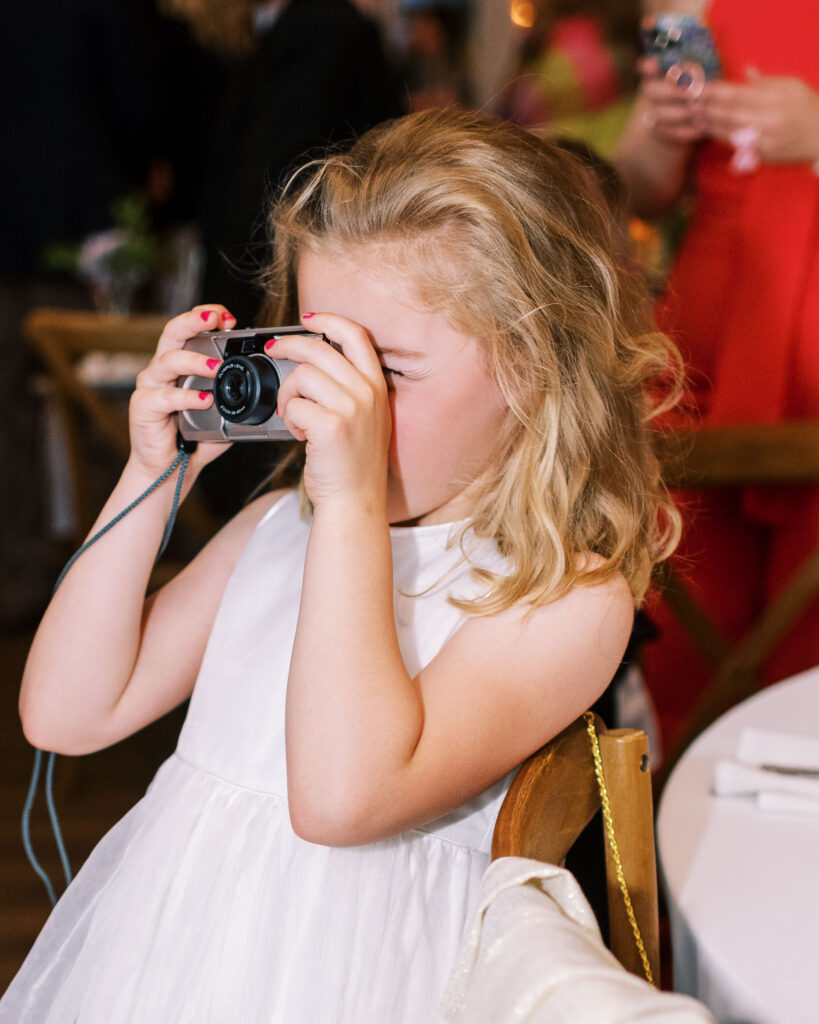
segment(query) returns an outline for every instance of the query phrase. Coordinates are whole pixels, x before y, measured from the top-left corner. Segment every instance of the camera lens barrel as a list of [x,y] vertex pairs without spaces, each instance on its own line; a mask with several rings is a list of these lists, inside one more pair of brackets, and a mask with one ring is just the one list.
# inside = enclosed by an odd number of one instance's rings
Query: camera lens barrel
[[268,420],[275,413],[280,379],[273,361],[261,354],[232,356],[224,361],[215,378],[213,386],[214,403],[221,416],[230,422],[258,425]]

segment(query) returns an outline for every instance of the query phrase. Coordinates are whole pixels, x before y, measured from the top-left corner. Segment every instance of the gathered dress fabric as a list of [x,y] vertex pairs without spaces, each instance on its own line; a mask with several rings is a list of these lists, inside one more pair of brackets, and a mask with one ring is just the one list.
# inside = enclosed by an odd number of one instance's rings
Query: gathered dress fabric
[[[750,173],[735,173],[730,166],[733,148],[711,140],[698,148],[694,168],[695,199],[692,217],[657,312],[659,324],[678,343],[687,364],[697,424],[705,426],[764,424],[819,417],[819,178],[809,164],[762,164]],[[819,491],[813,486],[726,488],[680,496],[688,523],[676,566],[728,641],[738,641],[770,600],[787,584],[819,538]],[[727,80],[745,82],[751,68],[767,76],[795,76],[819,92],[819,62],[816,58],[816,40],[819,36],[819,7],[814,0],[793,0],[785,9],[773,0],[715,0],[705,9]],[[668,739],[672,738],[713,671],[665,606],[651,611],[661,630],[661,640],[646,651],[646,671]],[[773,682],[819,662],[819,602],[814,602],[766,663],[763,678]]]
[[[295,633],[310,524],[300,516],[298,496],[292,491],[274,505],[253,533],[226,588],[175,753],[160,768],[143,799],[103,838],[58,904],[0,1005],[1,1024],[275,1024],[414,1024],[433,1019],[488,863],[495,817],[510,782],[509,776],[443,819],[372,844],[342,848],[311,844],[294,835],[287,807],[284,712],[288,668]],[[435,656],[467,617],[446,598],[477,596],[483,585],[473,580],[472,565],[503,573],[507,567],[494,542],[478,539],[460,523],[392,529],[397,636],[408,671],[414,675]]]

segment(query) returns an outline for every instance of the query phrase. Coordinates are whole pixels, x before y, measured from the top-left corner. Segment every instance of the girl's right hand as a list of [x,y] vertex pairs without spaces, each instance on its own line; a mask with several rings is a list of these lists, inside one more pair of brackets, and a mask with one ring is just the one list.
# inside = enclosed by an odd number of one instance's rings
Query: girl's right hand
[[[200,305],[169,321],[161,334],[156,351],[149,364],[137,377],[135,390],[130,401],[129,416],[131,443],[130,462],[153,480],[166,470],[177,455],[177,412],[186,409],[207,409],[213,402],[212,394],[177,387],[177,380],[180,376],[191,375],[214,378],[221,361],[183,348],[187,340],[206,329],[229,329],[235,326],[235,319],[222,305]],[[190,469],[197,471],[224,452],[228,446],[221,443],[200,443],[195,454],[191,458]]]
[[641,78],[639,97],[643,121],[657,139],[667,143],[686,146],[699,141],[704,137],[699,98],[667,79],[654,58],[640,58],[637,65]]

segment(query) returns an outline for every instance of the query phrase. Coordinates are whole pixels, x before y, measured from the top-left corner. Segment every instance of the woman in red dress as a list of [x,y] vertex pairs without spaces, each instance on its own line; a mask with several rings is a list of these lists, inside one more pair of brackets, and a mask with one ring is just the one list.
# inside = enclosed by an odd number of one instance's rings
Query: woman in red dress
[[[676,339],[688,364],[698,420],[706,426],[764,423],[819,417],[819,6],[814,0],[712,0],[669,0],[668,10],[699,16],[711,28],[724,72],[721,80],[708,83],[697,97],[662,79],[654,61],[641,61],[642,83],[639,99],[621,144],[618,166],[631,192],[636,213],[650,217],[666,210],[693,185],[695,198],[692,219],[657,311],[659,325]],[[819,489],[795,487],[727,489],[683,497],[689,509],[687,534],[677,563],[696,597],[729,641],[737,641],[819,541]],[[653,612],[662,636],[646,653],[646,671],[667,740],[673,738],[713,672],[663,604]],[[765,664],[763,677],[770,682],[819,663],[819,602],[813,603]]]

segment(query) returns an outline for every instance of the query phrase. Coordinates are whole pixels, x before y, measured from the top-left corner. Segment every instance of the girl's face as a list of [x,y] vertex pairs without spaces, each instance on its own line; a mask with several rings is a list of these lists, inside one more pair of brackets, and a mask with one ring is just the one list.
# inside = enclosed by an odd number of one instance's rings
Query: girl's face
[[341,314],[366,329],[382,363],[389,390],[392,420],[387,491],[387,508],[389,523],[431,523],[452,521],[470,514],[468,486],[488,467],[509,409],[485,364],[477,341],[454,330],[441,314],[424,310],[403,278],[387,270],[375,251],[348,261],[308,252],[300,260],[298,276],[300,310]]

